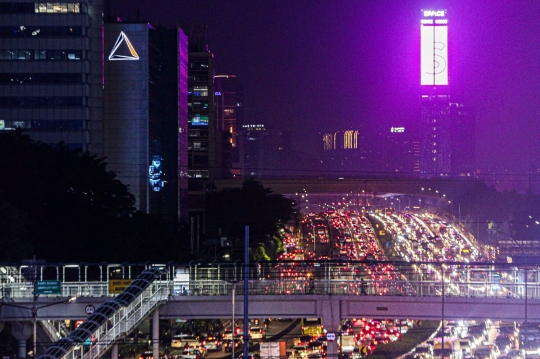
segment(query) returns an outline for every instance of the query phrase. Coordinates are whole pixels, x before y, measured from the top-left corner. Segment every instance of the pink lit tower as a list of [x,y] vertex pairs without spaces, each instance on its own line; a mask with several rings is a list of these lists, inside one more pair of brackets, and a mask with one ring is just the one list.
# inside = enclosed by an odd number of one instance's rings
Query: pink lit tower
[[446,10],[422,10],[420,22],[420,82],[421,86],[420,103],[420,129],[421,133],[420,154],[420,171],[423,177],[429,178],[440,177],[469,177],[474,175],[475,141],[475,119],[470,109],[466,107],[460,102],[451,99],[451,87],[449,81],[449,60],[448,33],[449,21]]

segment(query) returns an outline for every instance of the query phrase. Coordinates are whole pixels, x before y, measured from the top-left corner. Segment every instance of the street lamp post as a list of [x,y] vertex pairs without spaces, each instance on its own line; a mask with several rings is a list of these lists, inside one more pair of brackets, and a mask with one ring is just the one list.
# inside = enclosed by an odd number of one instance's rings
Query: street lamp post
[[235,336],[236,332],[235,323],[235,286],[238,281],[233,281],[232,296],[232,325],[231,323],[232,329],[232,343],[231,341],[232,349],[232,359],[234,359],[235,347]]
[[521,250],[525,264],[524,273],[524,308],[524,321],[526,325],[528,321],[528,267],[528,261],[527,256],[522,245],[508,233],[494,229],[489,229],[488,231],[499,233],[504,235],[511,239],[519,248]]

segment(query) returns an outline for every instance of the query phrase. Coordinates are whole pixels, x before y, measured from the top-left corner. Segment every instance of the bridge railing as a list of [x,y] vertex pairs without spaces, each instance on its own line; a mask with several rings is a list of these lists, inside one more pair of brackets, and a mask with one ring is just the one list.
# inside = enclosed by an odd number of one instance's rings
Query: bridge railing
[[[114,296],[117,294],[109,294],[108,286],[108,282],[64,282],[62,285],[61,294],[55,294],[52,296],[75,297],[91,297]],[[13,298],[33,298],[33,284],[30,282],[22,282],[20,283],[0,283],[0,297]]]
[[[487,296],[499,296],[506,295],[518,298],[525,297],[525,292],[529,298],[540,298],[540,272],[538,267],[517,267],[504,264],[484,263],[397,262],[355,261],[336,262],[332,261],[282,261],[278,262],[255,262],[249,267],[250,290],[253,295],[262,294],[296,294],[323,293],[361,295],[365,292],[374,293],[378,295],[441,295],[442,289],[441,277],[444,272],[445,295]],[[243,274],[243,263],[217,263],[193,263],[186,265],[167,264],[159,268],[164,273],[158,281],[163,282],[171,295],[231,295],[233,282],[238,293],[242,290]],[[47,270],[39,271],[44,274],[40,279],[53,279],[65,272],[66,276],[59,278],[69,279],[67,274],[72,269],[75,280],[62,280],[62,297],[78,296],[94,297],[115,296],[115,293],[109,293],[109,283],[117,279],[130,279],[146,265],[107,265],[101,264],[96,269],[87,265],[81,266],[52,267],[50,274]],[[31,299],[33,294],[32,282],[24,281],[13,282],[0,280],[0,297],[6,297]]]
[[[457,282],[443,283],[436,281],[383,280],[379,281],[335,280],[278,280],[269,279],[265,280],[253,280],[249,281],[248,295],[331,295],[355,295],[406,296],[441,296],[444,291],[446,297],[510,298],[525,298],[525,288],[528,294],[528,298],[535,299],[540,299],[540,285],[535,283],[526,284],[520,283]],[[213,296],[232,295],[232,288],[234,284],[236,295],[243,295],[245,289],[242,282],[235,284],[223,281],[202,280],[183,283],[190,290],[178,295],[183,296]]]
[[[250,280],[248,291],[249,295],[286,295],[309,294],[356,295],[407,296],[441,296],[444,290],[445,296],[452,297],[524,298],[526,292],[529,299],[540,299],[540,283],[530,282],[525,282],[447,281],[443,283],[439,280],[409,280],[405,278],[399,279],[367,280],[347,279],[317,279],[313,280],[303,279],[266,279]],[[243,295],[244,291],[243,281],[235,283],[221,280],[210,280],[203,279],[183,281],[163,280],[156,281],[170,296],[231,296],[234,288],[237,295]],[[62,290],[65,297],[76,296],[93,297],[116,296],[108,293],[108,282],[91,284],[87,283],[70,283],[63,286]],[[32,299],[32,290],[27,286],[13,286],[9,289],[4,285],[3,290],[10,293],[11,298]],[[180,285],[183,291],[177,290]]]

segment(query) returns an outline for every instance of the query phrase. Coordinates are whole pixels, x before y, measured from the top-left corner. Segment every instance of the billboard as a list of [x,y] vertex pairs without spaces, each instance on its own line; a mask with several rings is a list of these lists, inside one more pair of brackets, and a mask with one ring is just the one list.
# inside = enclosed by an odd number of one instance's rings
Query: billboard
[[209,118],[207,115],[200,115],[198,114],[189,119],[189,124],[193,126],[208,126]]
[[446,10],[423,10],[423,16],[421,20],[421,64],[420,68],[421,72],[421,85],[429,85],[433,86],[440,85],[448,85],[448,21],[446,18]]

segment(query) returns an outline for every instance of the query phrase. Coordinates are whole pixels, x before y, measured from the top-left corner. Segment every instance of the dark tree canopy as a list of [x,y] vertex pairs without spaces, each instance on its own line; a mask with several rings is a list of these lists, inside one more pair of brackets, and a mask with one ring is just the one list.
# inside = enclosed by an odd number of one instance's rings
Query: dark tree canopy
[[[135,212],[134,205],[135,199],[127,187],[117,179],[115,173],[106,169],[105,159],[67,148],[64,144],[50,145],[34,141],[20,131],[10,131],[0,135],[0,170],[3,174],[0,178],[0,223],[4,229],[0,234],[0,260],[19,260],[33,256],[51,262],[79,262],[170,260],[179,260],[172,257],[176,244],[174,232],[168,229],[167,225],[147,215]],[[154,237],[159,234],[160,240]]]
[[222,233],[231,237],[244,238],[245,225],[250,225],[250,236],[252,244],[264,237],[277,235],[280,227],[293,218],[296,211],[294,201],[279,194],[273,194],[270,189],[264,188],[261,183],[253,180],[248,180],[243,183],[242,189],[228,189],[208,194],[207,209],[207,223],[216,232],[221,227]]

